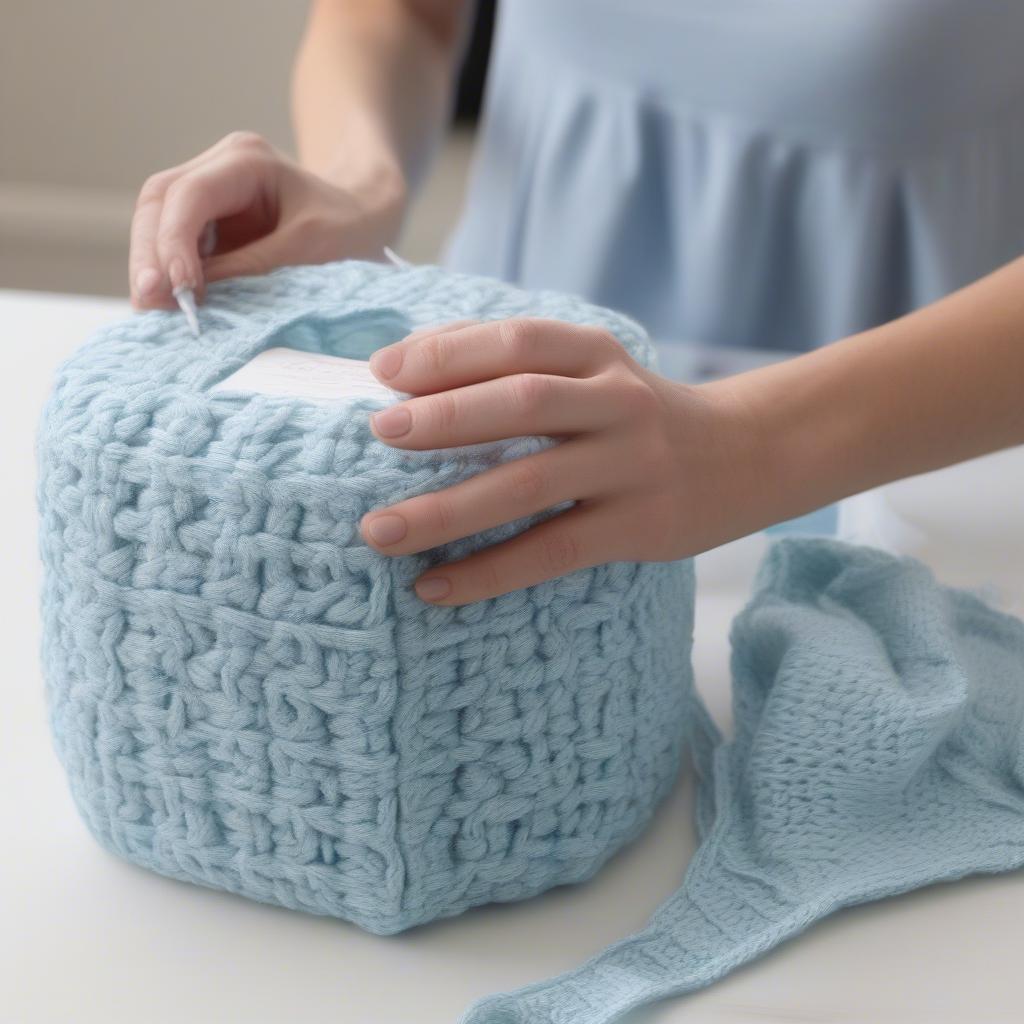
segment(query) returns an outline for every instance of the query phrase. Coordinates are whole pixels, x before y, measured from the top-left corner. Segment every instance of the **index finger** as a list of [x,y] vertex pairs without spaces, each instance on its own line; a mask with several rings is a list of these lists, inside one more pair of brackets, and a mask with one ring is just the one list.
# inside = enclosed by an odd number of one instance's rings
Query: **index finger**
[[169,279],[159,255],[157,237],[167,191],[178,179],[203,163],[213,154],[224,148],[224,139],[184,163],[151,175],[143,184],[136,201],[130,231],[129,274],[130,293],[133,304],[138,308],[176,308]]
[[373,354],[369,366],[377,377],[394,389],[412,394],[426,394],[520,373],[535,373],[559,376],[582,377],[594,374],[614,360],[624,357],[625,351],[610,333],[600,328],[548,319],[517,317],[473,324],[455,329],[443,327],[433,331],[418,332]]
[[179,177],[169,188],[163,204],[156,240],[157,251],[161,264],[165,267],[172,287],[180,286],[201,289],[204,283],[201,246],[207,224],[241,212],[258,201],[265,183],[266,165],[258,161],[232,159],[227,155],[211,160]]
[[621,536],[623,531],[609,528],[609,513],[597,505],[578,504],[510,539],[477,552],[464,559],[432,568],[419,577],[415,584],[415,592],[422,600],[439,605],[461,605],[498,596],[599,564],[622,559],[626,552],[608,544],[608,535]]

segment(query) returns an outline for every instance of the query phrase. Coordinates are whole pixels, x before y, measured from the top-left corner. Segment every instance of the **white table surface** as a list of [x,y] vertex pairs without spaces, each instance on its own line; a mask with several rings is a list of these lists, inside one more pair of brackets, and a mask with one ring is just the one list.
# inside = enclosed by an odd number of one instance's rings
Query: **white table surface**
[[[279,909],[157,877],[115,858],[96,846],[77,817],[47,732],[39,666],[38,567],[35,535],[33,439],[37,417],[55,365],[96,326],[127,314],[123,302],[0,291],[0,320],[5,334],[1,522],[4,547],[2,606],[7,692],[0,723],[0,1020],[11,1024],[336,1021],[354,1024],[451,1024],[474,998],[568,969],[638,927],[676,886],[693,849],[690,781],[685,777],[644,836],[587,884],[559,889],[526,903],[477,909],[458,918],[389,938],[371,936],[346,923]],[[630,1023],[861,1022],[868,1024],[978,1024],[1024,1020],[1020,956],[1024,925],[1024,872],[942,886],[841,913],[703,992],[638,1011]],[[990,586],[1006,605],[1024,612],[1024,449],[900,484],[888,491],[889,502],[914,534],[913,548],[951,583]],[[745,599],[754,567],[767,542],[758,535],[700,558],[695,665],[699,687],[719,721],[728,726],[727,630]]]

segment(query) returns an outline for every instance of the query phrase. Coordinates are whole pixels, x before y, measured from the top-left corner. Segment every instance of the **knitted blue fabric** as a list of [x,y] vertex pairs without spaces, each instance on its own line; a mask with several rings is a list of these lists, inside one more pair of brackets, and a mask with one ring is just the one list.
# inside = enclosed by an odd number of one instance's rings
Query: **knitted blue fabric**
[[967,593],[941,588],[920,563],[830,541],[786,539],[773,548],[762,569],[755,595],[732,629],[735,739],[720,745],[705,715],[702,741],[693,748],[702,775],[696,818],[702,841],[679,890],[654,915],[644,930],[606,950],[575,971],[514,993],[485,998],[464,1017],[465,1024],[606,1024],[645,1002],[705,985],[840,907],[979,872],[996,872],[1024,865],[1024,623],[997,612]]
[[401,271],[373,263],[290,269],[211,287],[201,317],[204,337],[193,341],[180,314],[153,312],[100,332],[61,369],[39,436],[45,673],[56,745],[82,817],[104,846],[159,873],[282,905],[345,918],[377,933],[391,933],[486,902],[522,899],[560,883],[584,880],[641,829],[674,780],[690,719],[693,584],[691,564],[612,564],[461,609],[431,608],[415,597],[409,584],[427,564],[461,555],[528,525],[521,522],[418,557],[386,559],[363,544],[356,527],[364,512],[448,484],[544,444],[537,439],[445,452],[404,453],[375,441],[367,426],[372,399],[334,405],[210,389],[262,350],[276,345],[360,358],[420,325],[467,317],[490,319],[525,313],[604,326],[645,366],[654,358],[643,331],[621,316],[554,293],[527,293],[498,283],[425,268]]

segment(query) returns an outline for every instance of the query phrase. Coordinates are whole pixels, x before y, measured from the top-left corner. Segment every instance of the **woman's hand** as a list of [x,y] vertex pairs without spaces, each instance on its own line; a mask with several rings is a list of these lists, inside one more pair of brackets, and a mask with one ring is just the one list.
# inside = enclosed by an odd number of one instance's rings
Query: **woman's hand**
[[204,282],[242,275],[260,274],[282,265],[323,262],[344,257],[378,258],[397,233],[405,200],[404,182],[397,168],[382,160],[376,167],[356,160],[346,188],[334,185],[296,164],[255,133],[235,132],[189,162],[149,177],[139,194],[132,223],[129,266],[132,303],[138,308],[173,308],[172,289],[181,286],[193,288],[201,300]]
[[458,562],[431,569],[417,581],[416,591],[422,599],[441,605],[458,605],[495,596],[582,568],[613,561],[669,560],[693,554],[755,529],[765,504],[756,499],[769,473],[755,433],[744,428],[745,414],[727,386],[689,387],[663,379],[639,366],[607,331],[543,319],[513,319],[495,322],[459,324],[419,332],[374,354],[369,365],[380,380],[415,397],[373,415],[374,435],[389,445],[410,449],[443,448],[527,435],[546,435],[564,439],[560,445],[499,466],[442,491],[418,496],[364,516],[361,535],[380,553],[400,555],[421,551],[571,501],[575,506],[513,538]]
[[374,415],[373,432],[385,443],[409,449],[437,448],[532,434],[566,438],[561,445],[495,468],[438,493],[422,495],[364,516],[361,527],[367,542],[386,555],[416,552],[573,500],[574,507],[505,542],[425,573],[415,585],[422,599],[454,606],[497,595],[593,564],[622,560],[665,560],[690,555],[869,488],[1024,442],[1024,256],[931,306],[808,354],[699,387],[674,384],[640,368],[605,331],[544,320],[509,320],[423,330],[375,354],[370,365],[381,381],[417,396]]

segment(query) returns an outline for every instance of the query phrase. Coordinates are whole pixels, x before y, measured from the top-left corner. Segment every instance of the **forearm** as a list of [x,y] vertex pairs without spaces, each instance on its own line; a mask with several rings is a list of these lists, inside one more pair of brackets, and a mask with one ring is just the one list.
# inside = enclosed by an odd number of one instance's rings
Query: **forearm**
[[465,22],[466,4],[461,0],[314,0],[294,70],[292,95],[293,123],[302,165],[332,183],[357,192],[380,190],[399,193],[399,202],[420,172],[447,115],[455,66]]
[[983,279],[923,309],[810,354],[710,386],[737,406],[751,431],[754,465],[769,518],[786,518],[876,486],[1024,442],[1024,259],[1019,259]]

